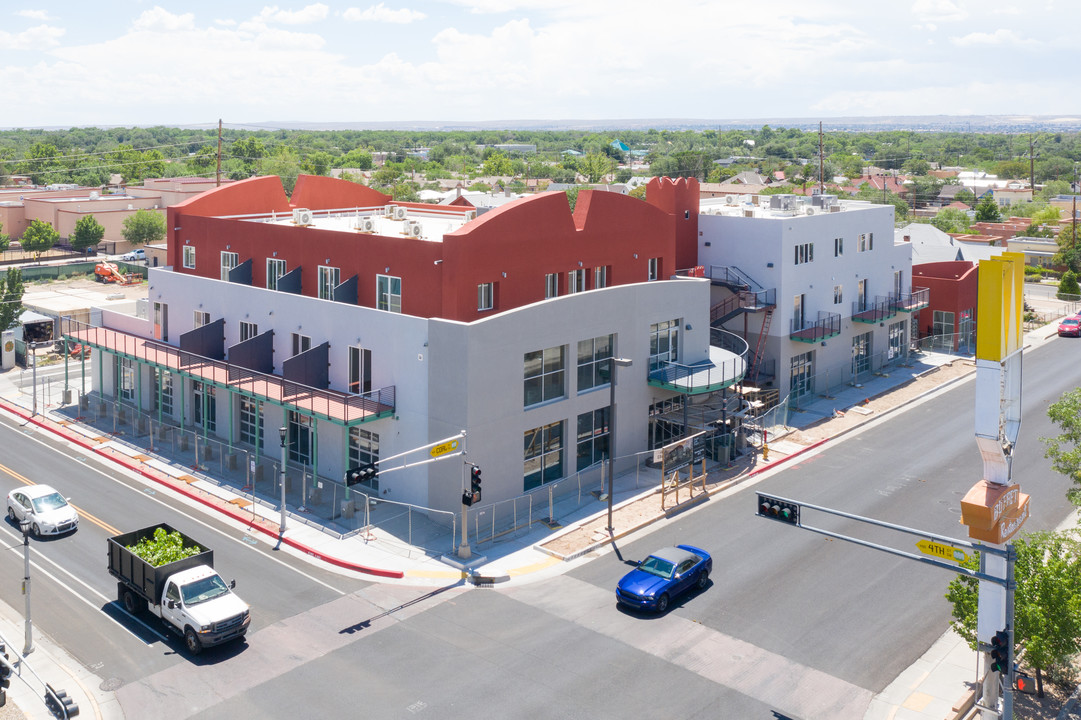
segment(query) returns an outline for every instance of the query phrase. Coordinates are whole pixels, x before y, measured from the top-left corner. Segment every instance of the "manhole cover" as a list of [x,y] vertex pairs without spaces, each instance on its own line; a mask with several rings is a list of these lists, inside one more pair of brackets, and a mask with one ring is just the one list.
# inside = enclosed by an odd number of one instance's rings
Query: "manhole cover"
[[111,692],[120,688],[124,683],[118,678],[113,678],[109,678],[105,680],[100,684],[99,688],[104,691]]

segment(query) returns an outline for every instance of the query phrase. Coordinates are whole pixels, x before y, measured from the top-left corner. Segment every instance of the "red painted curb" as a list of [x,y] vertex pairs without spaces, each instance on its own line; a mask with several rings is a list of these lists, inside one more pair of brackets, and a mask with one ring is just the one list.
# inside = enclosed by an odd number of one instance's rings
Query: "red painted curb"
[[281,538],[281,542],[319,560],[347,569],[376,576],[397,579],[405,577],[402,571],[380,569],[349,562],[320,552],[289,538],[279,536],[276,530],[265,528],[248,517],[212,503],[209,499],[173,485],[147,471],[140,466],[101,452],[99,448],[90,444],[77,434],[69,434],[24,413],[20,407],[0,398],[0,403],[7,411],[36,425],[105,459],[127,468],[190,499],[200,503],[252,528],[256,529],[272,537]]
[[784,463],[802,454],[820,446],[832,439],[832,437],[827,437],[807,446],[802,447],[800,450],[787,455],[782,459],[775,462],[767,466],[757,468],[749,473],[747,477],[752,477],[771,468],[775,465]]

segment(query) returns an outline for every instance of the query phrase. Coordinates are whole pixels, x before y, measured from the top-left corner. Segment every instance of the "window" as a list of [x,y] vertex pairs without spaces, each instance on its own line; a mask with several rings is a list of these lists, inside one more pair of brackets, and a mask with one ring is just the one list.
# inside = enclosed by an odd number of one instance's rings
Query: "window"
[[377,275],[377,309],[401,313],[401,278],[384,275]]
[[169,416],[173,416],[173,390],[172,373],[163,370],[159,370],[151,374],[155,384],[154,391],[154,408],[159,409],[163,415]]
[[289,448],[288,455],[289,459],[304,465],[310,464],[311,460],[312,418],[293,411],[289,411],[289,419],[287,443]]
[[953,334],[955,329],[955,314],[951,312],[935,310],[933,313],[933,319],[932,334],[935,336],[948,336]]
[[564,421],[560,421],[524,432],[524,490],[527,491],[563,477],[563,439]]
[[278,281],[282,276],[286,274],[286,261],[283,259],[267,258],[266,263],[266,289],[277,290],[278,285]]
[[866,333],[854,336],[852,342],[852,370],[854,376],[871,370],[872,332]]
[[605,459],[609,451],[609,423],[610,407],[606,407],[578,415],[577,424],[577,452],[576,469],[580,471]]
[[594,269],[594,289],[601,289],[607,287],[608,266],[599,266]]
[[154,302],[154,337],[163,342],[168,342],[168,304],[160,302]]
[[371,392],[371,350],[351,345],[348,349],[348,392],[356,394]]
[[793,330],[798,331],[804,329],[805,317],[805,294],[794,295],[793,314]]
[[525,353],[524,358],[524,406],[527,407],[540,403],[561,398],[565,395],[564,377],[565,357],[565,348],[561,346]]
[[668,362],[678,362],[678,332],[680,321],[675,319],[650,325],[650,347],[649,372],[654,371]]
[[903,271],[894,271],[894,298],[900,298],[903,293]]
[[578,342],[577,353],[577,389],[578,393],[610,383],[612,350],[614,335],[608,335],[585,340]]
[[834,239],[834,256],[839,257],[843,255],[843,237],[839,237]]
[[221,262],[220,279],[223,281],[229,281],[229,271],[237,266],[239,261],[238,253],[222,251],[221,254]]
[[867,292],[866,279],[862,279],[858,281],[857,288],[857,312],[862,312],[868,310],[867,299]]
[[242,342],[250,339],[258,335],[258,327],[256,323],[245,321],[240,321],[240,341]]
[[570,294],[586,291],[586,275],[584,269],[578,269],[567,273],[567,293]]
[[[349,467],[351,468],[370,463],[377,463],[379,459],[379,435],[359,427],[351,427],[349,431]],[[364,483],[365,486],[373,490],[379,490],[378,477],[369,483]]]
[[493,283],[478,284],[478,311],[485,311],[493,309],[494,305],[493,294],[494,296]]
[[318,266],[318,297],[321,299],[332,299],[333,291],[335,287],[340,284],[340,269],[336,267]]
[[813,387],[813,350],[808,352],[792,356],[790,360],[790,394],[794,397],[801,397],[809,394]]
[[904,348],[904,332],[905,320],[889,325],[888,334],[888,359],[891,360],[902,355]]
[[553,298],[558,296],[558,281],[559,277],[557,273],[546,274],[545,287],[545,299]]
[[194,328],[200,328],[210,323],[210,316],[209,312],[194,310]]
[[841,285],[835,285],[833,292],[834,304],[841,304],[843,301],[843,289]]
[[873,233],[867,233],[858,235],[857,244],[857,252],[865,252],[873,250]]
[[183,268],[193,269],[196,267],[195,256],[195,246],[185,245],[183,248]]
[[193,419],[196,426],[204,429],[209,433],[216,433],[216,404],[215,387],[199,382],[193,382]]
[[240,396],[240,441],[255,447],[260,447],[262,443],[263,432],[262,409],[261,401],[242,396]]
[[650,258],[648,262],[648,273],[647,280],[651,281],[658,280],[660,276],[660,258]]
[[117,396],[122,399],[131,401],[135,399],[135,370],[132,358],[123,357],[118,355],[116,368]]
[[798,265],[814,261],[813,260],[813,243],[803,243],[795,246],[794,251],[794,264]]
[[311,337],[298,333],[293,332],[291,336],[292,342],[292,355],[295,356],[310,349],[311,347]]

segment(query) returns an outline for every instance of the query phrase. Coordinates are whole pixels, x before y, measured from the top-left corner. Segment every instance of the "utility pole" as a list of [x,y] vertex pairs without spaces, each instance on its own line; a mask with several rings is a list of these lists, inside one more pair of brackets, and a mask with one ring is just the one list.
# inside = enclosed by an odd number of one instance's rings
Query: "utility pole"
[[1030,159],[1030,188],[1034,194],[1035,190],[1034,173],[1034,139],[1030,134],[1030,151],[1029,155]]
[[820,177],[819,190],[820,195],[824,194],[824,157],[823,150],[824,146],[823,139],[822,123],[820,120],[819,129],[819,154],[820,164],[819,173]]
[[216,186],[220,188],[221,178],[221,163],[222,141],[222,121],[219,117],[218,134],[217,159]]

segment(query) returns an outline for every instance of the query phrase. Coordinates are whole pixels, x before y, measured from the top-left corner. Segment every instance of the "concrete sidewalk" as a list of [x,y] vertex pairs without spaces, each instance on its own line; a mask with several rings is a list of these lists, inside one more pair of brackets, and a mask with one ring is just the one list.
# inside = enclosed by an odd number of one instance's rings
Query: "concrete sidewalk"
[[[557,514],[564,527],[554,532],[539,523],[510,541],[484,546],[468,562],[419,550],[403,549],[401,541],[367,533],[339,539],[302,522],[290,522],[281,544],[299,556],[315,557],[344,572],[362,572],[374,580],[436,587],[476,578],[507,582],[535,581],[567,571],[583,555],[610,543],[613,537],[596,531],[598,523],[607,525],[606,506],[600,502]],[[153,461],[116,438],[100,441],[51,407],[36,415],[31,412],[32,399],[20,392],[10,372],[0,374],[0,409],[26,426],[65,440],[149,484],[173,493],[184,502],[218,513],[244,529],[278,539],[278,510],[265,505],[236,502],[241,495],[225,486],[193,478],[188,467]],[[948,632],[925,655],[873,700],[866,714],[867,720],[939,720],[949,716],[976,676],[975,654],[960,639]],[[100,680],[43,637],[27,664],[70,693],[82,710],[82,717],[119,718],[123,716],[111,693],[98,689]],[[805,428],[832,417],[837,409],[854,407],[869,398],[881,396],[938,366],[956,360],[956,356],[922,354],[903,372],[890,372],[812,403],[790,416],[789,425]],[[658,501],[659,470],[645,469],[646,477],[622,475],[615,482],[614,538],[623,537],[668,517],[668,513],[649,509]],[[683,500],[678,509],[684,510],[708,495],[716,494],[766,471],[782,468],[788,460],[814,451],[822,442],[809,446],[780,442],[772,443],[769,462],[751,453],[727,465],[710,467],[705,493]],[[12,697],[29,718],[46,717],[44,706],[29,689],[16,692],[17,679],[12,686]],[[15,609],[0,605],[0,632],[7,639],[20,639],[21,614]],[[1056,333],[1052,325],[1026,336],[1030,344],[1040,344]],[[581,537],[571,542],[572,552],[553,552],[553,543],[576,533]],[[887,413],[879,411],[845,429],[844,434]]]

